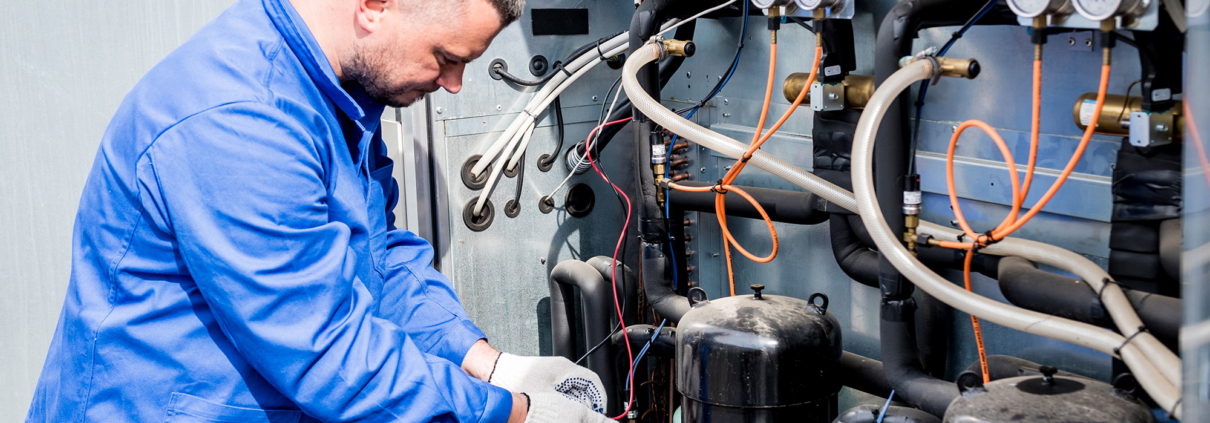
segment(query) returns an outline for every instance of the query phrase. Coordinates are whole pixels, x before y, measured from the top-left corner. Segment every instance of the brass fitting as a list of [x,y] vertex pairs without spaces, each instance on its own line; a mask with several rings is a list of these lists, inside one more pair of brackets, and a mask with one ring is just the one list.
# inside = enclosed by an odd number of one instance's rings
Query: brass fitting
[[[1102,109],[1100,116],[1096,124],[1096,133],[1105,135],[1118,136],[1126,136],[1130,135],[1129,122],[1131,113],[1142,111],[1143,98],[1114,94],[1107,94]],[[1085,104],[1094,104],[1098,93],[1090,92],[1081,95],[1074,104],[1072,116],[1075,124],[1081,130],[1086,130],[1087,126],[1082,122],[1081,115],[1085,111]],[[1182,105],[1179,102],[1169,111],[1174,114],[1174,121],[1175,127],[1174,136],[1180,138],[1184,131],[1184,121],[1181,115]]]
[[[842,83],[844,87],[845,107],[853,109],[863,109],[872,95],[875,89],[873,76],[851,74],[846,76]],[[788,101],[792,102],[798,97],[809,78],[809,73],[794,73],[787,77],[783,84],[783,94]],[[809,97],[799,106],[809,106]]]
[[905,226],[904,241],[906,244],[908,250],[915,254],[917,247],[917,229],[919,225],[919,215],[905,215]]
[[941,75],[951,77],[960,77],[969,79],[973,79],[978,76],[982,69],[977,61],[973,59],[954,59],[942,57],[937,59],[941,65]]
[[820,21],[826,19],[826,12],[823,7],[819,7],[812,11],[812,19],[815,21]]
[[671,39],[662,41],[666,55],[681,57],[692,57],[696,52],[696,45],[691,41],[687,41]]
[[654,165],[654,180],[656,188],[657,198],[658,203],[663,206],[665,202],[665,191],[662,187],[664,180],[665,168],[665,164],[662,163]]

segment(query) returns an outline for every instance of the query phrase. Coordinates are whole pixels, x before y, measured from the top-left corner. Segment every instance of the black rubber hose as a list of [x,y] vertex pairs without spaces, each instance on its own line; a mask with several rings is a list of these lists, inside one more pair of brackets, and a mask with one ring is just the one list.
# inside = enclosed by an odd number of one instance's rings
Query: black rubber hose
[[[772,221],[806,225],[814,225],[827,221],[830,215],[815,208],[822,200],[813,193],[741,186],[743,190],[753,197],[762,206]],[[668,201],[682,210],[714,213],[716,193],[710,192],[690,192],[671,190],[668,195]],[[756,219],[761,219],[759,212],[745,198],[735,195],[729,195],[725,197],[727,217],[738,217]],[[680,185],[696,187],[706,187],[714,185],[706,182],[682,181]]]
[[[589,345],[611,336],[614,317],[613,297],[610,286],[596,269],[586,263],[575,260],[567,260],[560,263],[553,268],[550,275],[550,294],[553,353],[571,360],[576,360],[575,352],[576,324],[573,320],[575,315],[574,298],[574,288],[579,288],[581,297],[586,330],[584,336]],[[608,393],[612,396],[616,393],[616,367],[613,361],[615,350],[612,345],[607,345],[587,358],[587,367],[599,376]],[[616,412],[617,404],[616,397],[609,401],[611,412]]]
[[[1109,328],[1116,328],[1095,291],[1086,283],[1077,278],[1063,276],[1037,269],[1031,261],[1014,257],[1000,259],[998,280],[1001,292],[1009,302],[1016,306],[1065,318]],[[1182,300],[1175,298],[1123,288],[1124,293],[1149,331],[1169,347],[1175,347],[1181,322]]]
[[563,148],[565,139],[565,125],[560,97],[556,96],[551,106],[555,114],[557,131],[556,146],[552,153],[543,155],[539,157],[538,165],[539,169],[543,169],[548,170],[559,158]]
[[946,410],[952,401],[960,395],[955,384],[932,376],[924,372],[920,365],[915,334],[915,301],[911,298],[901,300],[883,300],[880,310],[881,319],[880,326],[881,352],[886,380],[890,386],[894,388],[898,397],[910,404],[936,416],[944,416]]

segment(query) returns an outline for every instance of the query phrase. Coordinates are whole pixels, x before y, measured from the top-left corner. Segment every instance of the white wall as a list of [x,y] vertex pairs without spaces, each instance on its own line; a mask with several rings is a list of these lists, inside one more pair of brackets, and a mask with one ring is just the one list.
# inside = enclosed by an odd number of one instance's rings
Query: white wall
[[57,321],[69,277],[72,226],[82,188],[104,129],[125,94],[149,68],[229,5],[234,0],[147,0],[54,2],[17,0],[5,1],[0,16],[0,422],[18,422],[24,418]]

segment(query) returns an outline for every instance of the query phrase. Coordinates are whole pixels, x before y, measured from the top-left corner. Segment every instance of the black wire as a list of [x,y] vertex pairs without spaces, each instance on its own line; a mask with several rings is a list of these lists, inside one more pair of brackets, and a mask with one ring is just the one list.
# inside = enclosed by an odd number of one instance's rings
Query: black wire
[[553,68],[544,76],[536,80],[525,80],[509,73],[501,67],[493,67],[492,70],[496,75],[514,84],[525,86],[536,86],[544,84],[550,80],[559,73],[563,71],[562,64],[558,62],[556,62]]
[[[931,79],[925,79],[921,84],[918,97],[915,104],[916,110],[916,117],[912,136],[910,140],[909,151],[909,174],[916,174],[916,164],[915,159],[918,147],[918,140],[922,116],[922,110]],[[981,18],[987,14],[990,10],[999,0],[989,0],[979,11],[968,19],[959,30],[951,34],[951,37],[940,50],[939,56],[944,55],[955,42],[960,38]]]
[[789,19],[806,29],[812,32],[815,31],[813,27],[803,19],[793,16],[789,16]]
[[614,334],[618,333],[621,329],[621,325],[617,324],[614,329],[611,333],[592,348],[586,353],[573,363],[578,365],[586,358],[593,353],[607,342],[610,341]]
[[[621,277],[622,291],[626,294],[626,274],[624,265],[626,257],[628,242],[623,241],[617,262],[611,265],[622,267]],[[581,357],[574,362],[578,364],[610,340],[621,328],[621,323],[619,322],[611,333],[603,339]],[[607,107],[604,105],[609,103],[609,94],[617,87],[621,80],[620,76],[611,86],[604,97],[605,101],[599,114],[600,116],[599,120],[603,126]],[[618,200],[622,210],[626,211],[626,199],[616,190],[615,191],[612,186],[608,187]],[[594,154],[593,156],[598,165],[598,168],[607,180],[608,178],[607,173],[598,156]],[[621,308],[624,317],[627,304],[627,297],[623,294]],[[623,316],[619,316],[620,321]]]
[[521,203],[520,202],[521,197],[523,190],[523,181],[525,170],[525,157],[526,153],[523,153],[517,165],[519,168],[517,171],[517,182],[515,194],[514,204],[519,207]]
[[[619,76],[607,91],[604,98],[603,96],[602,106],[599,115],[598,121],[602,127],[596,131],[599,133],[605,130],[604,124],[607,123],[606,118],[607,118],[606,113],[608,110],[608,106],[611,102],[610,97],[611,93],[618,87],[623,77]],[[593,148],[593,156],[598,163],[598,164],[602,163],[602,159],[600,156],[600,147],[599,143],[594,143]],[[589,142],[585,139],[585,143]],[[623,201],[623,208],[625,205]],[[581,145],[587,145],[582,143]]]
[[560,97],[557,96],[554,100],[552,106],[555,113],[557,129],[557,145],[553,152],[547,156],[545,161],[539,160],[538,164],[540,167],[551,166],[558,158],[563,148],[565,135],[565,129]]

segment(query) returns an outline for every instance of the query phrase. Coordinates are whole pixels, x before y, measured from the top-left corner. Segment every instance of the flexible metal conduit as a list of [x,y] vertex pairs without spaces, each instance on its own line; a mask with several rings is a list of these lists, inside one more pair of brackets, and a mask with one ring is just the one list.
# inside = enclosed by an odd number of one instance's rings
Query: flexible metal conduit
[[[926,61],[915,63],[888,80],[871,101],[862,117],[854,147],[854,178],[861,178],[864,207],[860,208],[854,194],[760,150],[750,158],[751,164],[810,191],[843,208],[861,213],[880,250],[889,251],[897,268],[927,292],[958,309],[1007,327],[1088,347],[1110,354],[1125,341],[1124,337],[1087,324],[1073,322],[1003,304],[965,291],[929,270],[906,250],[888,230],[876,205],[870,183],[869,166],[873,129],[885,112],[886,102],[913,83],[931,75],[931,64]],[[667,110],[643,92],[634,76],[638,68],[661,57],[660,46],[649,44],[628,58],[623,73],[623,86],[634,105],[669,130],[697,143],[731,157],[740,158],[746,150],[744,144],[693,123]],[[1012,238],[1008,238],[982,251],[998,255],[1014,255],[1067,270],[1086,280],[1105,271],[1078,254],[1046,244]],[[1163,407],[1173,409],[1180,393],[1171,381],[1165,379],[1153,363],[1141,353],[1136,340],[1122,349],[1122,357],[1146,391]],[[957,231],[923,221],[920,232],[949,239],[957,238]],[[1129,302],[1107,301],[1106,308],[1129,307]],[[1125,300],[1116,286],[1110,286],[1120,299]],[[1178,417],[1181,410],[1177,406],[1173,414]],[[1105,291],[1108,300],[1114,292]],[[1179,370],[1178,358],[1174,366]],[[1102,279],[1095,279],[1102,286]]]

